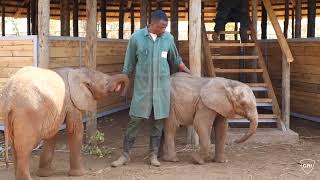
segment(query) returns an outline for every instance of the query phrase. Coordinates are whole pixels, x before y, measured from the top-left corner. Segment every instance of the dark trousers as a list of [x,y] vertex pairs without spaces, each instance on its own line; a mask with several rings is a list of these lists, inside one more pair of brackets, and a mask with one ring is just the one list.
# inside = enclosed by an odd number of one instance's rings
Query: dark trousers
[[[146,119],[138,117],[131,116],[131,118],[129,122],[127,127],[123,144],[123,154],[128,157],[130,153],[130,151],[136,139],[138,131],[141,126],[142,121]],[[149,150],[150,148],[150,153],[157,155],[159,151],[159,149],[164,123],[164,119],[160,119],[156,120],[152,118],[149,120],[152,120],[151,126],[150,139]]]
[[216,18],[216,24],[214,30],[218,33],[225,30],[225,25],[230,21],[239,22],[240,20],[240,32],[241,40],[246,41],[247,39],[247,32],[249,25],[248,4],[248,0],[241,0],[239,1],[234,1],[234,2],[233,6],[230,6],[222,2],[219,3],[218,6]]

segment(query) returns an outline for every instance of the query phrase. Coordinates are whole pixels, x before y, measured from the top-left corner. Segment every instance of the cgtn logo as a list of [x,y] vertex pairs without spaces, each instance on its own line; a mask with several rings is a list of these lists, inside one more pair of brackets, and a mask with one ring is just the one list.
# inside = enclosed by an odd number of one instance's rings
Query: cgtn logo
[[300,165],[303,171],[307,174],[311,173],[314,168],[315,164],[315,160],[309,159],[304,159],[300,161]]

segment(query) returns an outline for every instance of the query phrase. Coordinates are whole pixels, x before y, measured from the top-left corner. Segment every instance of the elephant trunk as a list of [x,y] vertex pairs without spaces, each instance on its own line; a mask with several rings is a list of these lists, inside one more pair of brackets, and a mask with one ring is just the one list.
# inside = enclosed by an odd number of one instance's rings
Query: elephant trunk
[[121,84],[121,90],[122,88],[121,96],[125,96],[126,93],[128,89],[129,85],[129,79],[127,75],[125,74],[117,74],[112,76],[111,77],[111,82],[108,89],[112,92],[114,92],[116,89],[118,84]]
[[250,122],[249,130],[247,131],[245,135],[244,135],[240,138],[236,140],[235,139],[235,143],[240,143],[244,142],[249,138],[255,133],[258,126],[258,121],[257,123],[258,116],[257,112],[253,114],[256,114],[253,116],[248,117],[248,118]]

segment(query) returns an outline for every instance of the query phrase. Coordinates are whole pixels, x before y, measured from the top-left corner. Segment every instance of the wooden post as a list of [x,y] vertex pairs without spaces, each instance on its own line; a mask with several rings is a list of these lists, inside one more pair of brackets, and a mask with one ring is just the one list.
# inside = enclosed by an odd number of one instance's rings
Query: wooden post
[[49,45],[48,38],[49,34],[50,18],[50,0],[40,0],[38,3],[39,14],[38,16],[39,28],[38,32],[42,32],[39,35],[39,51],[38,58],[39,56],[38,66],[42,68],[49,68]]
[[[189,3],[190,3],[189,8],[189,23],[190,27],[189,32],[189,58],[190,70],[196,75],[200,77],[201,75],[201,0],[190,0]],[[199,138],[198,136],[193,129],[189,128],[188,129],[188,137],[189,142],[191,139],[191,144],[198,145],[199,143]]]
[[[238,22],[235,22],[234,27],[234,31],[238,31]],[[234,39],[237,40],[238,40],[238,34],[235,33],[234,35]]]
[[79,35],[78,25],[79,7],[79,0],[74,0],[73,3],[74,1],[73,14],[73,35],[74,37],[78,37]]
[[301,17],[302,19],[301,12],[301,0],[296,0],[295,7],[295,38],[301,38]]
[[171,28],[170,26],[171,30],[171,34],[173,35],[175,43],[178,49],[178,34],[179,36],[178,31],[178,7],[179,3],[178,0],[171,0]]
[[[157,0],[157,10],[162,10],[162,0]],[[173,4],[172,5],[173,7]]]
[[132,0],[131,6],[130,9],[130,14],[131,28],[131,34],[133,34],[135,30],[135,21],[134,17],[135,19],[134,10],[134,3],[133,5],[134,0]]
[[[92,69],[96,69],[96,40],[97,32],[96,28],[97,22],[97,0],[86,0],[86,17],[87,21],[86,30],[86,44],[84,53],[84,64],[87,68]],[[96,112],[91,113],[87,111],[86,116],[88,119],[87,126],[86,124],[87,130],[86,139],[89,140],[92,135],[94,135],[97,129],[96,114]]]
[[292,38],[296,37],[294,36],[295,34],[295,9],[293,5],[292,6],[291,14],[292,18],[291,20],[292,22],[292,28],[291,26],[292,30]]
[[27,35],[31,35],[31,26],[30,28],[31,18],[30,20],[31,16],[31,12],[30,14],[31,6],[31,1],[29,1],[27,5]]
[[285,123],[286,129],[289,130],[290,128],[290,64],[287,60],[286,56],[283,53],[282,64],[282,118]]
[[147,5],[148,9],[148,23],[149,25],[151,21],[152,7],[152,0],[149,0],[148,3],[148,7]]
[[124,0],[120,0],[119,9],[119,33],[118,31],[119,35],[119,39],[123,39],[124,29],[124,20],[125,8],[124,10],[125,5],[124,2],[125,4]]
[[5,36],[5,6],[6,5],[2,4],[2,36]]
[[147,12],[148,4],[148,0],[140,0],[140,29],[145,28],[143,27],[147,26]]
[[262,2],[262,14],[261,27],[261,31],[262,31],[261,35],[261,39],[267,39],[267,13],[264,5]]
[[38,10],[38,4],[39,0],[36,0],[35,4],[36,2],[35,7],[35,34],[38,35],[39,34],[38,31],[38,13],[39,15]]
[[252,21],[253,27],[255,30],[255,32],[257,32],[257,28],[258,14],[258,7],[257,0],[252,0]]
[[289,0],[285,0],[285,12],[284,27],[284,35],[286,39],[288,36],[288,32],[289,18]]
[[307,33],[307,37],[315,37],[315,28],[316,12],[316,0],[308,0],[308,24]]
[[61,30],[61,36],[70,36],[70,0],[60,0],[60,14]]
[[102,38],[106,38],[107,37],[106,32],[106,0],[101,0],[101,36]]
[[32,35],[36,35],[37,30],[36,29],[37,25],[36,27],[36,18],[37,16],[36,17],[37,2],[36,4],[37,0],[31,0],[31,20],[32,26],[31,31],[32,29]]

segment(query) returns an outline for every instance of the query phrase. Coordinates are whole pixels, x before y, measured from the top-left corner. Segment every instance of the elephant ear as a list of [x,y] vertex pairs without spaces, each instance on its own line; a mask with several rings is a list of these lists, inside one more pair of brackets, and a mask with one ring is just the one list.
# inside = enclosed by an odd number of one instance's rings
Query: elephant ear
[[82,69],[78,69],[80,70],[73,70],[68,73],[68,80],[70,92],[70,96],[72,101],[77,108],[83,111],[90,111],[92,112],[96,110],[96,108],[97,104],[95,99],[89,88],[90,81],[91,81],[89,77],[89,72],[86,71]]
[[225,79],[219,78],[215,78],[211,80],[201,89],[200,95],[203,102],[208,108],[213,110],[225,117],[228,118],[234,117],[235,113],[233,106],[232,94],[232,90],[231,88],[226,86],[227,80]]

